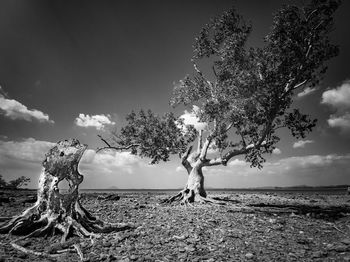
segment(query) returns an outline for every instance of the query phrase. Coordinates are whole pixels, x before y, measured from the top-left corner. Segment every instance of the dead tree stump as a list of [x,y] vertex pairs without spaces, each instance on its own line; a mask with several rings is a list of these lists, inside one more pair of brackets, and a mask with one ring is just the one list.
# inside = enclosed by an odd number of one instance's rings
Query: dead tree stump
[[[65,243],[70,235],[77,235],[81,237],[88,236],[93,236],[97,233],[105,233],[118,230],[123,230],[131,227],[126,224],[107,224],[91,215],[79,202],[79,193],[78,189],[83,180],[83,176],[78,171],[78,164],[87,146],[79,143],[77,139],[70,139],[68,140],[60,141],[53,147],[49,150],[43,163],[43,169],[39,179],[39,187],[37,200],[35,204],[26,210],[20,215],[11,219],[8,223],[0,226],[0,233],[7,233],[15,235],[25,235],[26,237],[43,236],[58,233],[62,233],[61,243]],[[65,179],[69,185],[68,192],[60,192],[58,184]]]

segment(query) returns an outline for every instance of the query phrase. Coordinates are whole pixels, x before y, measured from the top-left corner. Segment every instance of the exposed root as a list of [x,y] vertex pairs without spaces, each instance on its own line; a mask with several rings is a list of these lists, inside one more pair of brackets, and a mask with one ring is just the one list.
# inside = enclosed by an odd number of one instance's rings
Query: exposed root
[[161,203],[165,203],[170,204],[174,202],[177,202],[185,206],[192,206],[196,199],[197,199],[199,203],[207,204],[224,205],[226,204],[225,201],[218,200],[213,198],[207,197],[205,192],[202,188],[202,190],[197,190],[185,188],[186,189],[181,190],[178,194],[169,198],[162,200]]
[[11,246],[14,248],[26,254],[29,254],[41,257],[56,258],[60,256],[62,255],[60,254],[49,254],[45,252],[39,252],[28,249],[25,248],[13,242],[12,241]]
[[218,200],[213,198],[207,197],[203,197],[199,195],[198,198],[199,196],[199,201],[202,203],[208,203],[218,205],[225,205],[227,204],[223,201]]
[[[75,250],[78,254],[81,260],[84,261],[84,256],[77,241],[67,241],[68,237],[74,234],[82,238],[89,237],[93,244],[93,239],[100,237],[99,233],[106,233],[114,231],[121,231],[133,228],[131,224],[122,223],[114,224],[108,224],[94,217],[78,203],[77,203],[75,212],[71,215],[63,214],[48,213],[40,215],[39,210],[36,212],[31,208],[19,216],[14,218],[0,228],[0,233],[7,233],[17,235],[23,235],[25,236],[15,241],[23,240],[30,237],[36,237],[52,235],[57,231],[62,232],[61,242],[58,246],[51,248],[49,253],[34,251],[21,246],[14,241],[10,244],[16,249],[27,254],[50,258],[54,258],[59,256],[63,253],[70,252]],[[74,249],[66,249],[70,247],[74,247]]]
[[[13,247],[25,253],[30,254],[47,257],[58,257],[57,253],[60,249],[60,253],[67,251],[67,247],[74,247],[74,249],[68,249],[70,251],[75,249],[82,260],[85,259],[76,240],[72,241],[68,240],[69,236],[76,235],[80,238],[88,237],[93,243],[93,239],[100,237],[99,233],[105,233],[130,229],[133,226],[126,224],[107,224],[91,215],[87,210],[83,208],[79,201],[79,184],[83,182],[83,177],[78,170],[78,166],[81,158],[88,145],[81,145],[77,139],[71,139],[60,141],[48,151],[42,164],[43,168],[39,178],[39,188],[35,204],[26,210],[20,215],[0,226],[0,234],[21,235],[25,238],[54,235],[61,232],[62,236],[58,248],[50,249],[49,253],[33,251],[20,246],[14,242],[10,243]],[[59,187],[59,183],[64,180],[69,183],[68,192],[60,192]]]

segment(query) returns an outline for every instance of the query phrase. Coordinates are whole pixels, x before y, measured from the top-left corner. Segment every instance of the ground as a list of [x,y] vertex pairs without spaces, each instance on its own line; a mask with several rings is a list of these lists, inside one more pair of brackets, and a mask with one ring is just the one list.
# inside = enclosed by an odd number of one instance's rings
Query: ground
[[[111,193],[83,193],[81,202],[89,211],[103,220],[111,223],[130,222],[135,224],[135,228],[131,230],[106,234],[102,234],[100,238],[82,240],[81,248],[85,258],[90,261],[350,261],[350,196],[343,192],[324,193],[266,192],[209,192],[210,196],[225,199],[227,205],[196,204],[189,206],[159,204],[160,200],[170,196],[175,192],[114,192],[120,196],[120,200],[111,200]],[[25,201],[31,195],[35,196],[35,191],[5,191],[0,194],[0,211],[1,217],[16,215],[33,204]],[[0,235],[0,261],[48,261],[47,259],[24,254],[12,247],[9,242],[20,237]],[[55,252],[63,247],[58,248],[52,243],[58,243],[60,239],[56,236],[45,238],[31,238],[17,243],[27,248],[38,251]],[[73,248],[71,252],[65,253],[52,261],[79,261],[78,255]],[[11,197],[7,204],[6,197]]]

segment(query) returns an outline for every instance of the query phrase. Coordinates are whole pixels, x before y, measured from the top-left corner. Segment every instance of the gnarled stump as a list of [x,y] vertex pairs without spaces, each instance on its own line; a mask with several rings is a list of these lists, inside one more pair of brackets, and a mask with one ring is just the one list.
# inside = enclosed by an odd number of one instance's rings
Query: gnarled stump
[[[79,193],[78,189],[83,180],[83,176],[78,171],[78,164],[87,146],[79,143],[77,139],[71,139],[58,142],[46,155],[46,159],[43,162],[43,169],[39,179],[39,186],[38,195],[36,203],[21,214],[0,227],[0,233],[8,233],[18,235],[24,235],[28,237],[35,236],[40,236],[62,232],[62,237],[61,242],[64,243],[67,239],[69,235],[75,234],[82,237],[96,235],[93,233],[104,233],[119,230],[123,230],[130,227],[125,224],[116,225],[106,224],[91,215],[79,202]],[[60,192],[58,185],[63,180],[68,181],[69,187],[68,192]]]

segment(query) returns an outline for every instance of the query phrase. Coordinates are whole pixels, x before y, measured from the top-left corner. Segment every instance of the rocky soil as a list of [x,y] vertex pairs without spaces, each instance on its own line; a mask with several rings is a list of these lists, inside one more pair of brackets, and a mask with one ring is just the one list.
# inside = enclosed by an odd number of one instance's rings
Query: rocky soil
[[[262,193],[208,192],[211,196],[223,199],[226,205],[197,204],[193,206],[165,205],[158,203],[171,193],[119,193],[114,194],[104,193],[83,193],[81,201],[84,207],[103,220],[112,223],[129,222],[134,224],[134,228],[127,231],[103,234],[99,238],[89,239],[78,239],[85,259],[89,261],[350,261],[350,196],[344,193],[330,194],[314,193],[310,194],[294,193]],[[32,191],[0,191],[0,212],[1,220],[19,213],[33,204],[36,192]],[[52,236],[45,238],[33,238],[16,241],[22,246],[35,251],[57,253],[62,247],[67,251],[52,261],[79,261],[79,256],[74,248],[58,246],[60,236]],[[0,261],[48,261],[48,258],[39,257],[23,253],[12,247],[9,242],[20,238],[16,236],[0,235]]]

